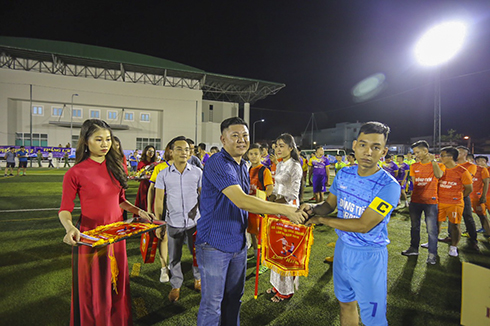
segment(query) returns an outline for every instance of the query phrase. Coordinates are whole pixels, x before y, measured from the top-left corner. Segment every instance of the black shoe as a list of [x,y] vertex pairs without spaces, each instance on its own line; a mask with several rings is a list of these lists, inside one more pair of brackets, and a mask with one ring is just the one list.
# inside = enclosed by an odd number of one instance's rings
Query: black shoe
[[473,240],[470,244],[470,248],[474,250],[479,253],[480,253],[480,249],[477,242],[473,242]]
[[448,236],[449,237],[442,238],[438,238],[438,241],[441,242],[447,243],[451,243],[452,239]]
[[419,255],[419,254],[418,250],[412,247],[410,247],[406,250],[404,252],[403,250],[401,254],[405,256],[415,256]]

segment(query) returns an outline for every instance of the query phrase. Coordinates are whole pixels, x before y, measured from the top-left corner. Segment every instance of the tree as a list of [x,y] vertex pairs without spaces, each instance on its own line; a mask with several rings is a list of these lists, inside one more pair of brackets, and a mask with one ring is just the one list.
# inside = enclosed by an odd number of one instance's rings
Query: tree
[[450,145],[456,145],[460,139],[461,140],[463,138],[463,134],[457,134],[455,129],[450,129],[447,131],[447,135],[441,135],[441,141],[450,143]]

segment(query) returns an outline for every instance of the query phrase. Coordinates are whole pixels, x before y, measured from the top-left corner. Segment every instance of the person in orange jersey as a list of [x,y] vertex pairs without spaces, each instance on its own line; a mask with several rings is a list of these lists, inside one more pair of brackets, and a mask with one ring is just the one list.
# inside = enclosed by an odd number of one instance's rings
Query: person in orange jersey
[[486,238],[490,237],[490,224],[486,212],[487,207],[487,203],[488,189],[490,181],[490,174],[487,168],[487,164],[488,158],[485,156],[478,156],[474,159],[477,164],[477,172],[473,179],[473,191],[470,196],[472,203],[472,207],[475,213],[479,216],[482,228],[476,232],[484,232]]
[[[466,228],[466,232],[469,236],[471,248],[478,252],[480,251],[478,244],[475,222],[472,213],[471,199],[469,195],[464,198],[464,205],[463,218]],[[457,149],[459,154],[458,157],[457,164],[462,166],[467,169],[473,178],[477,171],[477,166],[468,160],[468,156],[470,151],[467,147],[463,146],[458,146]]]
[[471,174],[462,166],[456,163],[459,154],[457,149],[453,147],[446,147],[441,150],[441,162],[445,165],[446,169],[439,183],[439,194],[438,215],[439,233],[442,224],[448,217],[449,221],[449,227],[451,234],[451,244],[449,250],[449,255],[456,258],[458,254],[457,246],[461,237],[460,225],[465,205],[463,198],[469,196],[473,189]]
[[419,162],[413,163],[410,167],[410,174],[414,182],[413,191],[409,208],[411,223],[411,229],[410,233],[411,237],[410,246],[407,250],[403,251],[401,255],[410,256],[419,255],[420,233],[420,224],[422,212],[424,212],[428,236],[428,242],[421,245],[424,248],[429,248],[429,254],[427,260],[427,264],[435,264],[437,256],[437,246],[438,226],[437,222],[438,186],[439,179],[443,176],[445,169],[444,165],[435,161],[433,154],[429,153],[429,144],[424,140],[420,140],[411,145],[412,149]]

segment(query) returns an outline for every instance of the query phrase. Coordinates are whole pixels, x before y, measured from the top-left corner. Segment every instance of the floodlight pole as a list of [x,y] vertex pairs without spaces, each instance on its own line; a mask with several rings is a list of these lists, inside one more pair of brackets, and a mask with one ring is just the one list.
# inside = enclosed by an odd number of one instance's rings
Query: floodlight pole
[[[33,115],[32,98],[32,90],[33,92],[32,84],[30,84],[30,150],[33,150]],[[30,166],[32,169],[32,164],[33,164],[31,155],[29,155],[30,162]],[[28,151],[29,153],[29,150]]]
[[466,28],[464,24],[459,22],[447,22],[436,26],[432,28],[422,36],[415,48],[415,53],[419,62],[425,66],[437,66],[434,73],[434,120],[433,143],[433,148],[440,153],[441,147],[441,104],[440,65],[451,59],[461,47],[466,33]]
[[437,148],[437,153],[440,153],[441,147],[441,99],[440,76],[440,67],[437,67],[435,72],[434,89],[434,119],[433,142],[433,147],[435,151]]
[[253,123],[253,140],[252,142],[254,145],[255,141],[255,124],[259,122],[265,122],[265,120],[263,119],[259,120],[258,120]]
[[78,94],[72,94],[71,99],[71,106],[70,123],[70,146],[72,145],[73,133],[73,98],[74,96],[78,96]]

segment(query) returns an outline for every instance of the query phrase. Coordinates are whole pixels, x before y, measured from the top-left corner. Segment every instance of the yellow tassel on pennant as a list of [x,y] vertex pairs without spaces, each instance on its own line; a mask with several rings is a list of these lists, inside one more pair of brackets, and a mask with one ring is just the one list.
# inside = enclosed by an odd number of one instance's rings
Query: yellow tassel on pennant
[[111,279],[113,286],[114,291],[118,294],[117,287],[117,280],[119,272],[116,259],[114,255],[114,245],[109,245],[109,247],[108,256],[110,260],[111,274]]

